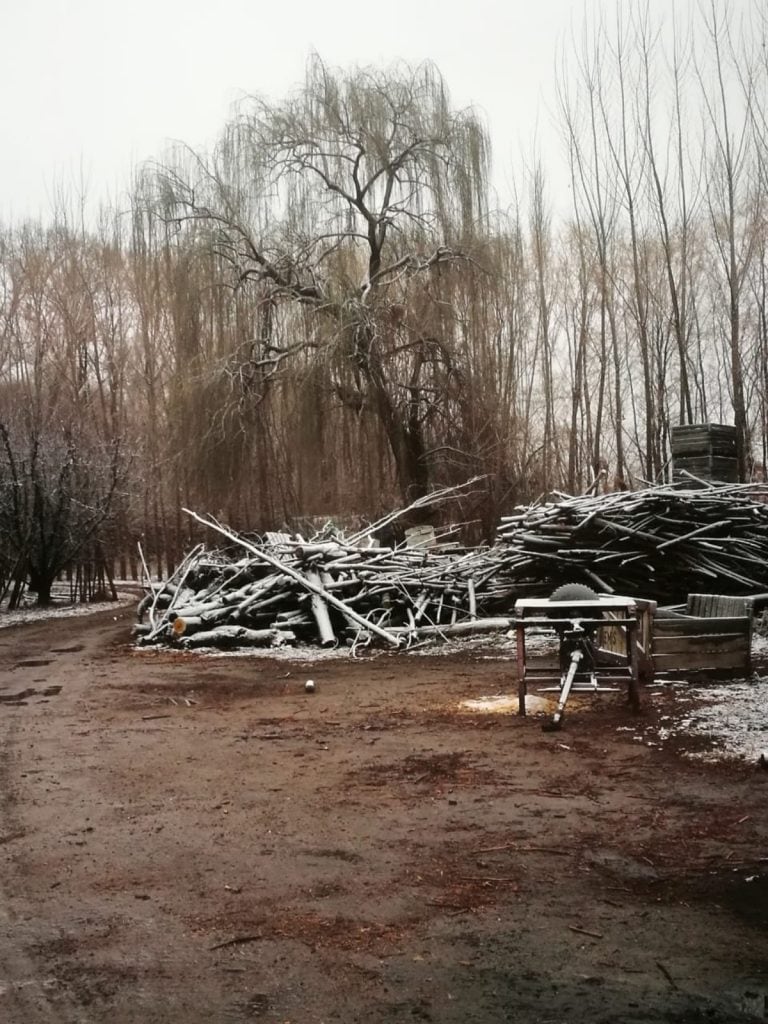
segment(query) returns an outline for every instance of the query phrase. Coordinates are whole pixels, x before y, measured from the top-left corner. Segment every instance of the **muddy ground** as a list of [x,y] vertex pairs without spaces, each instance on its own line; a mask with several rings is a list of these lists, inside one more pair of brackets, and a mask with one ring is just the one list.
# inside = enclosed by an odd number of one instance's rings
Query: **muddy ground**
[[[264,659],[214,659],[129,649],[130,610],[79,619],[58,620],[0,630],[0,1019],[4,1024],[170,1022],[456,1022],[723,1022],[765,1019],[768,982],[768,773],[750,765],[706,765],[632,740],[622,700],[604,694],[570,717],[563,732],[546,735],[535,718],[461,713],[459,701],[510,689],[512,665],[502,660],[382,655],[371,661],[329,660],[312,667]],[[647,696],[643,722],[670,712],[668,691]],[[317,681],[313,696],[302,691],[309,674]]]

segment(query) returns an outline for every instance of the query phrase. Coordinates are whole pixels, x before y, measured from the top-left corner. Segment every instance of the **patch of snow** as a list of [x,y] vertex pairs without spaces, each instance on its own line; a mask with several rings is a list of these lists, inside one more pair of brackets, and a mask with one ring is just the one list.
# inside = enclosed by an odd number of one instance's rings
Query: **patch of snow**
[[[403,650],[405,654],[424,657],[454,655],[470,652],[477,654],[485,660],[505,660],[514,656],[516,649],[515,640],[509,638],[509,634],[505,633],[496,636],[485,634],[474,636],[469,636],[444,641],[437,638],[420,641]],[[492,653],[478,654],[484,650]]]
[[12,612],[0,611],[0,629],[31,623],[35,623],[51,619],[75,617],[104,612],[136,603],[136,595],[118,592],[118,601],[53,605],[41,608],[34,606],[22,608]]
[[765,717],[768,706],[768,677],[755,675],[749,678],[731,680],[726,683],[699,684],[679,683],[673,688],[674,714],[662,716],[663,725],[648,727],[641,738],[646,744],[654,739],[662,745],[674,739],[677,748],[688,737],[703,738],[711,741],[711,749],[683,752],[683,756],[704,761],[744,761],[755,764],[763,752],[768,751],[768,722]]
[[[347,648],[320,648],[313,646],[284,646],[240,648],[229,651],[225,651],[215,648],[199,648],[189,652],[197,655],[201,654],[211,658],[264,658],[305,663],[310,664],[323,661],[336,660],[350,657]],[[156,650],[156,648],[141,648],[142,651]]]
[[[505,634],[498,637],[483,635],[443,641],[438,638],[422,640],[400,649],[360,645],[355,650],[347,645],[325,648],[307,644],[291,645],[287,644],[273,647],[244,647],[227,650],[203,647],[194,649],[194,654],[214,658],[266,658],[309,663],[351,657],[361,660],[368,660],[395,655],[399,657],[449,657],[473,652],[476,656],[485,660],[499,660],[508,661],[515,657],[515,641]],[[158,649],[146,645],[137,649],[146,652]],[[493,653],[479,653],[486,651]]]

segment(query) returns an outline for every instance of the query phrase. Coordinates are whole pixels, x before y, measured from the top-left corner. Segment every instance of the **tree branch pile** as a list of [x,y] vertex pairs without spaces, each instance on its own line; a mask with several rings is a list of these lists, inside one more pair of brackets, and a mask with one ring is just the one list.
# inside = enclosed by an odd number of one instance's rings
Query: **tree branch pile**
[[268,646],[301,641],[332,647],[345,642],[355,647],[373,642],[399,648],[427,637],[443,637],[510,628],[511,620],[506,616],[480,618],[476,581],[488,573],[488,549],[391,547],[378,544],[374,535],[405,514],[460,497],[478,481],[474,479],[464,484],[428,494],[349,538],[334,530],[306,540],[284,534],[269,535],[263,540],[240,535],[208,517],[184,510],[198,522],[227,540],[230,552],[209,554],[201,545],[191,552],[170,579],[147,595],[139,606],[140,644],[171,642],[189,648],[212,646]]
[[511,593],[544,593],[564,582],[583,582],[599,592],[651,598],[664,605],[684,602],[688,593],[713,593],[747,595],[768,591],[768,490],[764,484],[693,487],[668,486],[589,497],[564,497],[556,504],[535,505],[503,518],[498,530],[498,549],[504,552],[504,563],[495,580],[499,599]]
[[371,530],[347,537],[335,531],[307,540],[282,534],[258,540],[235,533],[209,517],[188,513],[229,542],[229,553],[208,553],[201,545],[190,553],[171,579],[153,590],[140,605],[140,644],[172,643],[185,647],[275,645],[300,641],[324,646],[382,644],[399,649],[426,638],[505,630],[511,626],[515,599],[524,596],[546,596],[564,582],[583,582],[599,592],[651,598],[662,604],[682,603],[690,591],[742,595],[768,592],[768,507],[764,485],[734,485],[689,489],[673,486],[596,496],[570,497],[521,509],[501,521],[495,546],[477,549],[390,547],[376,543]]
[[340,535],[314,538],[309,541],[283,536],[276,542],[255,543],[228,531],[229,538],[244,545],[248,555],[237,560],[197,548],[170,580],[143,600],[140,615],[149,619],[141,629],[140,644],[173,642],[188,648],[215,646],[271,646],[300,641],[324,646],[382,644],[397,648],[429,636],[446,636],[509,628],[510,618],[479,619],[473,579],[484,558],[480,552],[446,553],[406,547],[356,546]]

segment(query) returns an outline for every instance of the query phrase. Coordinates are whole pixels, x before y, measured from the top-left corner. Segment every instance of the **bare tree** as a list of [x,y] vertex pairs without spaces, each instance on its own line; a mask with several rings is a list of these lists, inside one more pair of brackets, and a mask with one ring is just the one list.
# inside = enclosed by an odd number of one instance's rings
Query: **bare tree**
[[739,479],[747,479],[749,440],[742,351],[742,291],[754,249],[756,234],[754,219],[758,208],[748,195],[751,126],[749,111],[752,104],[751,83],[742,111],[734,116],[733,104],[729,99],[727,76],[738,65],[739,57],[734,48],[728,9],[723,13],[714,0],[710,0],[702,14],[707,32],[715,84],[711,92],[700,61],[697,70],[708,125],[713,135],[714,155],[709,166],[706,196],[714,240],[725,280],[727,293],[727,347],[730,363],[730,387],[737,438],[737,455]]
[[541,347],[542,385],[544,404],[542,447],[542,482],[544,489],[549,490],[555,485],[553,470],[558,448],[555,411],[554,382],[554,344],[552,320],[553,300],[551,296],[551,219],[546,201],[544,172],[541,164],[537,162],[532,173],[530,229],[538,304],[538,324],[537,339]]
[[605,423],[612,369],[613,375],[615,466],[617,478],[624,474],[624,460],[622,377],[616,311],[616,235],[618,211],[617,204],[616,163],[612,159],[604,135],[605,122],[601,105],[609,87],[605,77],[608,70],[604,53],[605,39],[602,25],[593,39],[585,32],[577,58],[576,93],[567,84],[565,71],[560,84],[560,105],[575,184],[574,202],[580,206],[579,220],[591,229],[599,288],[599,325],[596,357],[599,367],[594,409],[591,414],[593,442],[592,463],[593,475],[598,476],[607,461],[603,455]]
[[[691,145],[684,124],[683,91],[690,55],[690,46],[680,39],[673,9],[673,36],[670,62],[674,103],[669,145],[669,167],[662,167],[657,150],[654,120],[654,90],[655,70],[653,60],[656,43],[647,16],[638,22],[637,40],[642,66],[642,112],[639,120],[647,159],[651,185],[651,205],[657,221],[666,272],[666,277],[679,365],[679,407],[678,420],[681,424],[693,422],[694,415],[689,374],[689,304],[690,274],[689,270],[691,225],[696,201],[696,181],[692,197],[690,193],[687,146]],[[676,217],[673,223],[669,206],[676,201]]]
[[423,493],[428,481],[423,424],[432,404],[439,400],[427,379],[432,367],[450,365],[450,338],[435,335],[417,316],[417,295],[441,286],[447,267],[469,259],[472,242],[486,213],[487,138],[473,112],[451,110],[443,79],[432,65],[333,73],[316,57],[311,60],[303,90],[280,105],[253,98],[228,126],[218,148],[210,160],[188,153],[188,167],[161,168],[153,178],[167,223],[204,225],[212,250],[233,267],[237,288],[255,287],[268,308],[295,307],[313,315],[289,341],[257,337],[249,362],[272,376],[299,350],[332,346],[343,353],[343,375],[336,391],[347,403],[372,406],[387,436],[403,494]]
[[94,446],[89,451],[72,436],[58,435],[52,432],[27,436],[0,421],[0,529],[19,573],[25,575],[41,606],[51,603],[51,587],[59,573],[70,567],[94,540],[109,516],[122,468],[122,457],[118,444],[100,451]]

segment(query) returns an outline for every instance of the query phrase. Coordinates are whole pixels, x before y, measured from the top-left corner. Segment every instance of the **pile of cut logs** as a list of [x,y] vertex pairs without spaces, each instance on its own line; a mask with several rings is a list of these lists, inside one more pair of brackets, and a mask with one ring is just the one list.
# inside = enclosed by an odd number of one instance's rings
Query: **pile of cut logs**
[[659,486],[636,492],[624,492],[588,497],[560,496],[558,503],[532,506],[502,519],[497,535],[499,549],[505,553],[503,568],[494,581],[502,594],[526,588],[537,591],[543,579],[553,585],[573,581],[585,583],[598,592],[647,597],[666,605],[685,601],[688,592],[746,595],[768,591],[768,486],[764,484],[726,485],[695,487]]
[[745,595],[768,591],[768,507],[764,485],[727,485],[697,489],[674,486],[588,497],[557,496],[557,501],[519,509],[502,520],[494,546],[481,548],[382,546],[373,539],[372,530],[348,537],[331,530],[307,541],[281,533],[257,540],[234,533],[210,518],[190,513],[198,522],[226,538],[231,554],[209,553],[201,545],[191,552],[169,580],[152,588],[139,607],[139,643],[173,643],[184,647],[267,646],[298,642],[329,646],[383,643],[397,649],[429,637],[441,638],[510,629],[515,599],[522,596],[546,596],[562,583],[584,582],[598,592],[646,597],[674,605],[692,591]]
[[445,637],[509,628],[509,617],[480,618],[475,580],[487,568],[482,550],[432,550],[401,546],[394,548],[368,543],[362,546],[334,533],[307,541],[286,535],[269,535],[259,543],[218,527],[229,540],[245,548],[245,557],[234,559],[206,552],[201,546],[190,553],[171,579],[147,595],[140,605],[139,617],[149,619],[138,627],[141,644],[173,642],[189,648],[216,646],[271,646],[300,641],[330,647],[346,641],[352,647],[377,641],[397,648],[427,637]]

